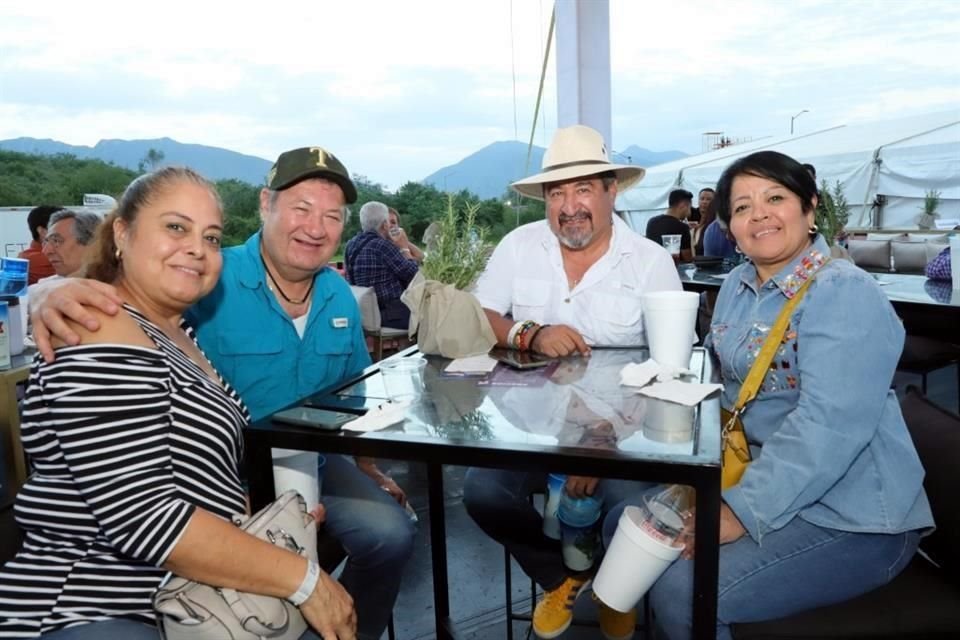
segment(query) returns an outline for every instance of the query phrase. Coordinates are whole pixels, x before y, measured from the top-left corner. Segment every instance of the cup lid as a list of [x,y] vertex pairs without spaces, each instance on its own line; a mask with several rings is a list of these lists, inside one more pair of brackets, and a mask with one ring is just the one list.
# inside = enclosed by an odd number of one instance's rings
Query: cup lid
[[567,525],[575,527],[585,527],[593,524],[600,518],[602,505],[601,501],[594,497],[576,498],[564,493],[561,497],[558,509],[558,518]]

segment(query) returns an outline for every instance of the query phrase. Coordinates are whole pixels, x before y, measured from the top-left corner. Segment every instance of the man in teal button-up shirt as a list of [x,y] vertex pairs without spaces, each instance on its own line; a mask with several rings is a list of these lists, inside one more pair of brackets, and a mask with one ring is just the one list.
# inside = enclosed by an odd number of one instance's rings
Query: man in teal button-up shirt
[[[253,420],[261,419],[321,389],[362,371],[370,362],[361,324],[359,310],[345,280],[333,270],[325,267],[314,276],[310,303],[301,316],[293,319],[269,287],[269,279],[261,262],[262,232],[257,232],[242,245],[225,249],[223,274],[214,290],[188,311],[187,319],[196,329],[199,342],[218,370],[238,392],[248,406]],[[297,323],[304,324],[303,331],[298,331]]]

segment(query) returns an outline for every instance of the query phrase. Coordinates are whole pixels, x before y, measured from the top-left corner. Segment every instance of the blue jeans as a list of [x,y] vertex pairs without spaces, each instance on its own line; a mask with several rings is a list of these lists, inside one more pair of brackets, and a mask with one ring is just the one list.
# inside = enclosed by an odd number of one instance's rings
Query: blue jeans
[[[797,517],[783,528],[765,535],[760,546],[749,535],[720,547],[718,593],[717,638],[723,640],[731,639],[730,624],[775,619],[850,599],[886,584],[904,569],[915,553],[921,536],[915,531],[897,534],[853,533],[819,527]],[[673,640],[690,638],[692,622],[693,560],[681,559],[672,564],[652,587],[650,594],[658,635]],[[609,545],[623,508],[639,501],[633,500],[616,507],[604,521],[604,540]]]
[[[543,518],[529,501],[530,494],[545,491],[548,473],[526,472],[480,468],[469,468],[464,483],[464,504],[470,516],[487,535],[503,545],[516,560],[524,572],[546,591],[558,588],[570,573],[563,563],[559,542],[542,534]],[[628,496],[637,495],[650,486],[646,483],[604,479],[598,484],[597,493],[603,497],[604,511],[624,500]]]
[[[85,624],[43,634],[39,640],[160,640],[160,635],[157,628],[131,620],[121,619],[115,619],[100,622]],[[321,640],[319,635],[311,630],[307,630],[298,640]]]
[[381,307],[381,325],[384,327],[404,329],[408,329],[410,317],[410,310],[399,298],[394,300],[389,301]]
[[358,620],[358,637],[365,640],[378,640],[387,626],[399,590],[404,567],[412,554],[416,528],[402,507],[349,459],[341,455],[327,454],[324,468],[321,501],[326,508],[325,531],[338,540],[348,554],[347,562],[339,580],[353,598]]

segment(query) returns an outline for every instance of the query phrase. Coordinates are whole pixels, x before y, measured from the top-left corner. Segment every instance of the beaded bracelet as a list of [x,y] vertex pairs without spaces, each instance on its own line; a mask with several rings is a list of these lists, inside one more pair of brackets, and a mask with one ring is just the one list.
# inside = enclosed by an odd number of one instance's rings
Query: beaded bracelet
[[514,348],[523,352],[524,348],[524,337],[529,330],[532,325],[532,321],[524,321],[522,325],[515,338]]
[[519,326],[515,325],[514,327],[515,331],[511,330],[512,337],[508,341],[508,347],[518,350],[522,350],[522,337],[535,323],[529,319],[518,323]]
[[528,351],[530,347],[530,337],[540,325],[532,321],[525,321],[522,329],[518,332],[517,339],[517,349],[521,351]]
[[543,325],[538,325],[532,332],[529,338],[528,344],[529,350],[533,350],[533,345],[536,338],[542,330],[552,326],[548,324]]

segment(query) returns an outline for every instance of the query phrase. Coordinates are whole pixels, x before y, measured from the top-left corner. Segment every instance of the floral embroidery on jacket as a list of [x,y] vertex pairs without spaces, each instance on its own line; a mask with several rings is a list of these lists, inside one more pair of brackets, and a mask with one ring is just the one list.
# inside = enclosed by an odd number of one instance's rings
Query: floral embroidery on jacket
[[787,298],[793,298],[796,293],[803,285],[811,277],[825,264],[829,261],[829,257],[825,255],[813,247],[808,254],[801,259],[792,272],[782,277],[777,283]]

